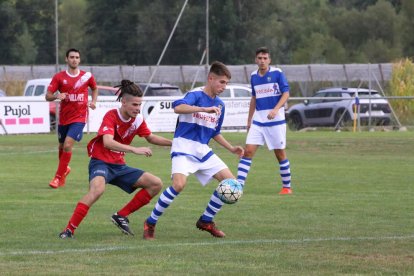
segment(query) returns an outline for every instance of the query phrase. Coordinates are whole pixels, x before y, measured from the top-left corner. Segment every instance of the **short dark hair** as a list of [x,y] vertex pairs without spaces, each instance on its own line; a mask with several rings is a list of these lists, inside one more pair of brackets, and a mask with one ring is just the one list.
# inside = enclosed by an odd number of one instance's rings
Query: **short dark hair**
[[219,76],[225,76],[230,79],[231,79],[231,74],[229,70],[226,65],[218,61],[214,61],[211,65],[209,72],[209,73],[213,73]]
[[114,86],[115,88],[119,88],[115,94],[118,95],[117,101],[121,101],[122,97],[125,95],[130,95],[136,97],[141,97],[143,96],[143,92],[140,87],[130,80],[125,79],[123,80],[122,80],[120,85]]
[[258,48],[257,48],[255,52],[256,56],[260,53],[269,54],[270,57],[270,52],[268,48],[266,47],[260,47]]
[[66,58],[70,57],[69,56],[69,53],[72,52],[77,52],[79,55],[80,57],[80,51],[78,49],[72,48],[70,50],[69,48],[66,52]]

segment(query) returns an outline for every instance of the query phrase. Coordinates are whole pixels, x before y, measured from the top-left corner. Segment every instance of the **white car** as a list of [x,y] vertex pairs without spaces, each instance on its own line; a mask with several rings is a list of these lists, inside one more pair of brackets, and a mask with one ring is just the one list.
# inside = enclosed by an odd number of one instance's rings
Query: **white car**
[[[246,84],[235,84],[231,83],[227,85],[225,90],[219,95],[220,98],[224,100],[231,98],[231,99],[238,98],[250,98],[251,96],[251,90],[250,85]],[[205,87],[203,86],[199,87],[197,87],[192,90],[194,90],[199,89]]]
[[342,127],[355,118],[355,111],[354,107],[356,94],[358,91],[359,103],[359,117],[361,124],[367,124],[370,118],[372,125],[389,125],[392,117],[390,105],[386,99],[382,99],[378,91],[360,88],[328,88],[316,92],[313,99],[306,100],[302,103],[293,105],[287,110],[287,115],[289,127],[293,130],[298,130],[305,127],[320,126],[335,126]]

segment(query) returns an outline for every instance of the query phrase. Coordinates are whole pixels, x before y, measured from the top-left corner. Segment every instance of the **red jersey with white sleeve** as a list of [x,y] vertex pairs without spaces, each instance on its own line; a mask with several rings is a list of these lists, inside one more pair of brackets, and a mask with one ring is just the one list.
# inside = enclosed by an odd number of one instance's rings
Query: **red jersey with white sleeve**
[[88,87],[95,90],[97,86],[95,79],[91,73],[80,70],[77,75],[72,75],[67,71],[62,71],[54,75],[51,82],[48,87],[48,91],[53,93],[59,90],[62,93],[68,93],[67,97],[60,102],[59,121],[59,125],[66,125],[77,122],[86,123],[86,120],[88,112]]
[[98,159],[107,163],[116,164],[125,164],[124,156],[125,152],[114,151],[107,148],[105,148],[103,141],[103,135],[108,134],[113,135],[115,141],[126,145],[130,145],[134,137],[137,135],[141,137],[146,137],[152,134],[148,127],[141,114],[134,118],[131,117],[129,120],[124,120],[121,115],[119,109],[114,109],[107,112],[104,117],[97,136],[90,141],[87,146],[89,156],[92,158]]

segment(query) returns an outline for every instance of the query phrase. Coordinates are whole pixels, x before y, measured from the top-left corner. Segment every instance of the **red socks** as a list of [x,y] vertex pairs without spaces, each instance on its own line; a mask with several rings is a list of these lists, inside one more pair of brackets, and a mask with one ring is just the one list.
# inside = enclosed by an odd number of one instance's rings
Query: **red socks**
[[[141,189],[138,193],[136,193],[132,200],[128,203],[119,211],[117,213],[122,216],[126,217],[130,214],[134,212],[143,206],[149,203],[151,199],[151,197],[145,189]],[[69,229],[73,234],[76,229],[82,221],[86,216],[88,212],[90,207],[84,203],[78,202],[78,203],[65,229]]]
[[71,159],[72,153],[73,152],[68,152],[62,151],[59,161],[58,169],[57,169],[56,173],[56,177],[57,177],[61,178],[65,173]]
[[143,206],[149,203],[152,197],[149,194],[145,189],[142,189],[138,192],[137,192],[133,199],[128,203],[119,211],[116,213],[121,216],[125,217],[141,208]]
[[75,230],[86,216],[90,207],[85,204],[80,202],[79,201],[70,219],[66,228],[70,230],[73,234]]

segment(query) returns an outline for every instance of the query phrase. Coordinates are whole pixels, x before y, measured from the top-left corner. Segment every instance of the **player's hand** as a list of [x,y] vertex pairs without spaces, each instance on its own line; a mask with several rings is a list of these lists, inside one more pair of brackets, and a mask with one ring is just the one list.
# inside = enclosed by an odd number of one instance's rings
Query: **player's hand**
[[96,104],[94,102],[90,102],[88,105],[90,109],[91,108],[93,110],[97,109],[96,108]]
[[272,109],[268,114],[267,117],[270,121],[271,120],[275,118],[278,112],[278,110],[276,110],[276,111]]
[[63,100],[67,97],[67,93],[59,93],[56,95],[56,99],[58,99],[62,101]]
[[152,156],[152,150],[150,148],[146,147],[138,147],[133,149],[133,153],[137,154],[138,155],[146,155],[144,156],[148,157]]
[[232,153],[236,154],[241,158],[244,154],[244,149],[240,146],[235,146],[237,147],[233,147],[231,151]]
[[214,113],[218,115],[219,117],[221,113],[221,109],[219,107],[213,106],[211,107],[206,107],[205,110],[206,113]]

